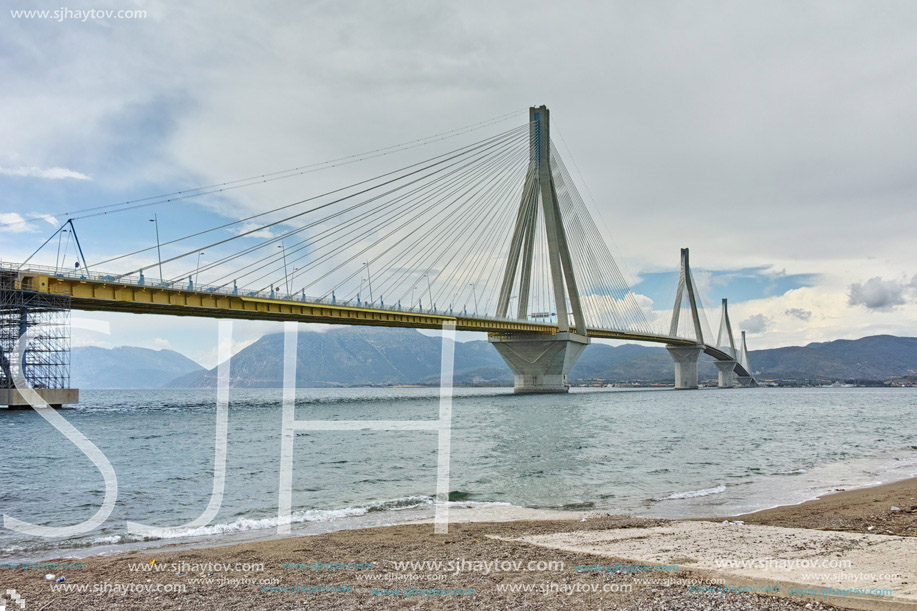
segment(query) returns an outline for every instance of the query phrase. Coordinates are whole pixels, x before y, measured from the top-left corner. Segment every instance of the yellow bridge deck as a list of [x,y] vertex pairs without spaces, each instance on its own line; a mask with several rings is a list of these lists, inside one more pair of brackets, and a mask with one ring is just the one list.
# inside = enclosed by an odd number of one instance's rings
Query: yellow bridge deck
[[[81,310],[256,320],[293,321],[311,323],[440,329],[447,321],[453,321],[457,330],[505,334],[522,333],[557,334],[557,325],[529,321],[426,312],[278,299],[150,285],[100,279],[96,277],[83,278],[24,270],[18,273],[17,289],[70,296],[73,309]],[[695,342],[663,336],[603,329],[587,329],[590,337],[687,345]]]

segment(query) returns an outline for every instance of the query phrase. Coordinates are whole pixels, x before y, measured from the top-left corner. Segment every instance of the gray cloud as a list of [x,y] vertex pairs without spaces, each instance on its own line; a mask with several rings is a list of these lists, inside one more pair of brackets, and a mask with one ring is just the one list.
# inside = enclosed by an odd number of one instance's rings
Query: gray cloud
[[[917,163],[917,122],[909,121],[917,80],[906,77],[917,58],[917,4],[887,0],[880,12],[869,4],[812,1],[803,12],[792,2],[741,3],[705,10],[677,2],[662,9],[655,3],[542,3],[533,11],[528,2],[397,3],[277,3],[255,7],[236,0],[187,7],[174,1],[156,2],[148,19],[95,26],[21,21],[5,31],[0,47],[9,61],[2,63],[5,148],[22,151],[30,165],[76,167],[106,185],[127,176],[197,177],[201,184],[346,155],[456,127],[505,112],[544,102],[552,108],[555,129],[570,149],[604,217],[623,229],[616,236],[631,268],[674,265],[682,236],[698,236],[696,265],[730,268],[738,255],[750,261],[772,261],[777,253],[791,259],[850,257],[851,244],[869,244],[873,255],[901,261],[917,255],[908,227],[917,223],[912,169]],[[112,151],[133,151],[140,140],[153,159],[130,157],[137,167],[111,164]],[[265,197],[233,196],[250,207],[300,196],[296,186]],[[735,232],[719,221],[724,211],[748,222]],[[531,33],[551,31],[551,52],[541,55],[543,39]],[[659,224],[665,217],[678,218],[679,223]]]
[[854,306],[861,305],[873,310],[888,311],[899,305],[906,303],[905,293],[909,285],[894,280],[886,280],[880,277],[873,277],[863,283],[854,283],[849,286],[849,305]]
[[762,314],[757,314],[751,316],[739,324],[741,329],[751,334],[762,333],[769,326],[770,320]]
[[812,313],[811,311],[800,308],[792,308],[785,311],[786,315],[797,318],[800,320],[807,321],[811,319]]

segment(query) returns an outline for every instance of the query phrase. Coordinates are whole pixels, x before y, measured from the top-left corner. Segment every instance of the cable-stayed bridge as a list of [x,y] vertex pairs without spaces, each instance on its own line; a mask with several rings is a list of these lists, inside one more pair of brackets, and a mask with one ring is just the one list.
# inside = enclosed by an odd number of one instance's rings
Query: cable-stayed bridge
[[[458,330],[484,332],[515,374],[517,392],[567,392],[566,374],[593,337],[664,343],[675,361],[676,389],[697,388],[697,361],[702,352],[715,358],[721,387],[754,385],[743,335],[737,346],[724,298],[717,335],[712,334],[691,270],[687,248],[681,250],[681,269],[671,316],[662,318],[643,307],[626,280],[550,136],[549,111],[545,106],[530,108],[528,122],[409,165],[214,226],[199,228],[161,242],[155,215],[156,243],[88,261],[74,221],[139,209],[320,171],[321,164],[87,210],[74,215],[23,263],[4,263],[0,272],[0,358],[0,403],[15,404],[17,371],[52,404],[71,402],[64,392],[69,384],[69,310],[439,329],[452,324]],[[449,133],[328,163],[349,164],[450,138]],[[19,337],[33,328],[21,365],[14,358]],[[486,122],[462,129],[464,134],[496,124]],[[41,255],[55,255],[54,265],[36,263]]]

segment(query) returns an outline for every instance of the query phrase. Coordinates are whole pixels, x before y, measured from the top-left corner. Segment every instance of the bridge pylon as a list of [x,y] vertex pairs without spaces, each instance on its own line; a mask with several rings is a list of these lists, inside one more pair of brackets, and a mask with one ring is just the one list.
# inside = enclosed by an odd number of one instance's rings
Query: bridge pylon
[[738,364],[743,368],[748,375],[739,375],[735,377],[740,387],[753,387],[757,386],[757,382],[753,376],[749,361],[746,340],[746,333],[743,329],[741,332],[741,342],[737,357]]
[[716,346],[734,358],[726,360],[716,360],[715,364],[718,369],[718,388],[731,388],[737,385],[735,370],[737,363],[735,342],[728,314],[727,299],[723,297],[722,301],[721,320],[717,338]]
[[700,355],[704,350],[704,338],[693,278],[691,273],[688,248],[681,248],[681,258],[680,273],[671,322],[669,335],[677,338],[678,328],[683,300],[687,298],[689,304],[696,341],[696,345],[667,345],[666,347],[675,362],[675,389],[698,389],[698,377],[697,362]]
[[568,392],[567,374],[590,341],[581,303],[552,171],[551,158],[549,110],[544,106],[530,108],[530,159],[497,305],[497,317],[507,317],[514,286],[518,289],[517,319],[528,319],[529,296],[531,287],[534,248],[537,238],[539,207],[541,211],[548,250],[548,257],[558,329],[557,335],[525,334],[491,334],[489,339],[514,373],[516,393],[545,393]]

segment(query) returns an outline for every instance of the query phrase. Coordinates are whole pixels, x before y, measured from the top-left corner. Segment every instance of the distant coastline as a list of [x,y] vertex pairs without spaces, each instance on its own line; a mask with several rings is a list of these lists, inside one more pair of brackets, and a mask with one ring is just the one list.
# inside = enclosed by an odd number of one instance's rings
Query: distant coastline
[[[300,332],[297,387],[303,388],[394,388],[438,386],[440,340],[413,330],[350,327],[330,330],[323,333]],[[760,385],[786,387],[854,386],[859,387],[917,387],[917,339],[884,335],[750,352],[750,362]],[[216,369],[206,369],[178,352],[134,347],[105,348],[79,347],[73,349],[71,379],[75,388],[205,388],[215,386]],[[664,348],[630,344],[618,346],[594,343],[588,347],[570,373],[569,382],[576,387],[657,388],[674,385],[672,362]],[[281,335],[273,334],[264,336],[234,355],[231,367],[231,384],[236,387],[267,388],[282,386]],[[457,342],[453,385],[460,387],[504,387],[513,385],[512,374],[488,341]],[[699,363],[700,384],[714,384],[717,376],[711,359],[704,357]]]

